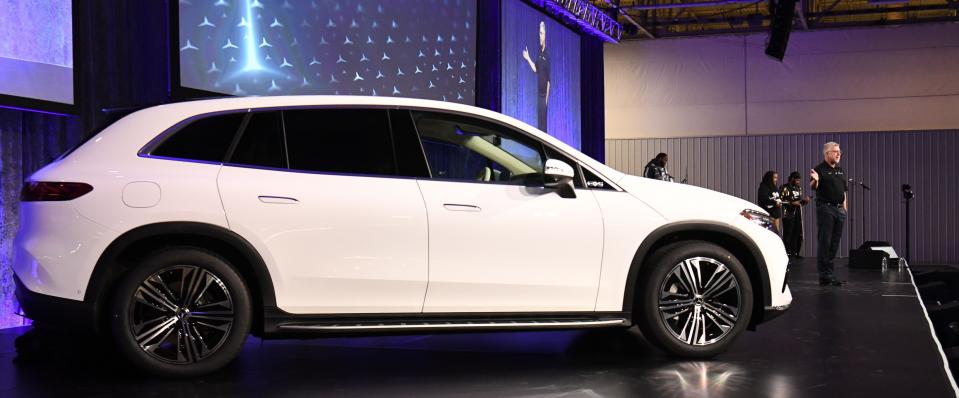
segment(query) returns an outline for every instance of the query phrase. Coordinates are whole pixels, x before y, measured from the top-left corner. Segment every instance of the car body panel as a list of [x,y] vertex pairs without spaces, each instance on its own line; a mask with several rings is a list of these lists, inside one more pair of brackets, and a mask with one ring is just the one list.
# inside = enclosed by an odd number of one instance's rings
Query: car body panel
[[503,312],[592,311],[600,272],[603,241],[602,216],[590,190],[578,190],[576,198],[561,198],[554,189],[498,184],[419,180],[430,218],[430,284],[423,312]]
[[261,253],[274,281],[278,308],[291,314],[421,312],[427,283],[427,219],[422,197],[415,180],[272,170],[242,167],[224,166],[218,180],[230,228],[248,240]]

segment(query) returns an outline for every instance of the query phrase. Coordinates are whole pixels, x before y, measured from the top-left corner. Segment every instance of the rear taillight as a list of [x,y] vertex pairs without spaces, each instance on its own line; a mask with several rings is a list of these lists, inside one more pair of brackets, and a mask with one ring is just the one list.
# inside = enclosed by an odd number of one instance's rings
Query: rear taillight
[[21,194],[21,201],[27,202],[32,201],[65,201],[74,199],[84,195],[92,191],[93,187],[87,183],[65,182],[26,182],[23,186]]

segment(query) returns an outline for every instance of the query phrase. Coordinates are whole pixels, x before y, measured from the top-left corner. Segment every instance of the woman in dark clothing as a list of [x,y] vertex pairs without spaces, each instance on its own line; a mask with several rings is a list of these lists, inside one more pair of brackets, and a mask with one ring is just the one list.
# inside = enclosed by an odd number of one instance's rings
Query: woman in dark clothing
[[644,173],[644,177],[657,180],[668,181],[672,181],[672,177],[668,173],[666,166],[668,159],[668,155],[665,153],[660,153],[645,166]]
[[758,205],[768,212],[773,220],[773,224],[777,234],[781,232],[781,208],[782,206],[778,190],[778,172],[770,170],[765,173],[759,186],[757,195],[758,201]]

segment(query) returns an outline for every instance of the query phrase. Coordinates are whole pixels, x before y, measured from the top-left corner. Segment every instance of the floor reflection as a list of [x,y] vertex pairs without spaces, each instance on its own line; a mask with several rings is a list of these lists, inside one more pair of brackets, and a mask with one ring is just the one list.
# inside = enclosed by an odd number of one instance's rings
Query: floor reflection
[[736,391],[747,385],[750,380],[748,372],[743,368],[730,363],[716,362],[686,362],[676,364],[657,371],[654,377],[657,386],[662,397],[674,398],[686,398],[724,396]]

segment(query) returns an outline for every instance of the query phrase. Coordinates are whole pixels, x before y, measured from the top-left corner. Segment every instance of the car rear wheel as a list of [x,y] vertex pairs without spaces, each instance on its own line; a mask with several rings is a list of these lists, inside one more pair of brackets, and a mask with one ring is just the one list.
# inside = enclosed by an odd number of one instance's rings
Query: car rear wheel
[[644,335],[653,343],[665,351],[679,356],[695,358],[711,357],[725,351],[744,330],[750,321],[753,305],[752,287],[747,273],[741,262],[728,251],[714,244],[700,241],[675,242],[655,252],[641,282],[643,288],[637,304],[639,325]]
[[112,309],[111,328],[121,353],[135,365],[150,373],[167,376],[195,376],[215,371],[230,362],[240,350],[250,328],[251,320],[251,302],[248,290],[239,274],[225,259],[211,252],[194,248],[170,248],[153,253],[123,277],[116,289]]

